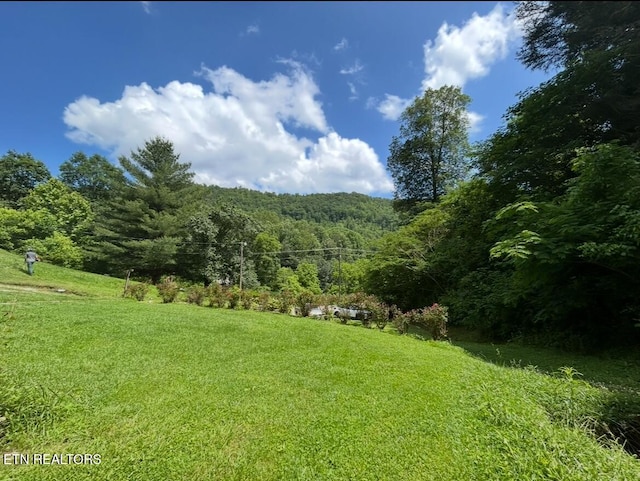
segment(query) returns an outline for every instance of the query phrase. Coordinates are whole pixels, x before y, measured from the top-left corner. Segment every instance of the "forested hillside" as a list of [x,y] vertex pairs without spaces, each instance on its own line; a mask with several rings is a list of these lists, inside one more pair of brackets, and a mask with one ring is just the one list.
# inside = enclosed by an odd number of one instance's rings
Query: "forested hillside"
[[257,217],[266,212],[295,220],[300,220],[328,225],[338,224],[355,231],[369,239],[378,238],[382,233],[394,230],[398,227],[399,219],[398,213],[393,209],[393,201],[389,199],[372,197],[357,193],[335,193],[302,195],[298,194],[278,194],[258,191],[241,188],[225,188],[217,186],[208,186],[213,201],[227,202],[249,213],[255,213]]
[[129,157],[121,157],[117,167],[101,156],[76,152],[60,166],[60,176],[53,178],[43,162],[28,154],[9,151],[0,160],[0,181],[3,187],[0,211],[0,248],[19,253],[33,246],[46,261],[99,273],[119,274],[131,271],[136,278],[156,283],[166,276],[177,276],[186,282],[218,282],[233,285],[243,282],[245,287],[294,290],[309,289],[315,292],[335,288],[338,272],[347,290],[362,290],[363,266],[362,261],[374,251],[378,240],[398,226],[399,218],[391,199],[375,198],[355,193],[301,195],[281,194],[200,185],[193,182],[190,164],[180,162],[171,141],[159,137],[149,140]]

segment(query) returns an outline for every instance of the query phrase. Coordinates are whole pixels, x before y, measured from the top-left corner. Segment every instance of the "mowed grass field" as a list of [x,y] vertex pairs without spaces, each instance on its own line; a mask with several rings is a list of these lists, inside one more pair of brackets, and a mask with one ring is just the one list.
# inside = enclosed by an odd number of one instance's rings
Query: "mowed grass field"
[[[44,291],[0,290],[0,420],[1,480],[292,480],[640,480],[640,462],[614,443],[599,441],[588,430],[588,422],[606,408],[611,393],[572,378],[545,375],[533,369],[514,369],[485,362],[456,346],[334,323],[269,313],[120,299],[122,281],[79,273],[74,290],[83,295],[56,292],[56,285],[72,274],[41,263],[33,279],[26,279],[21,286],[47,285]],[[100,463],[19,463],[14,455],[33,461],[35,455],[92,455]],[[112,293],[99,279],[119,285]]]

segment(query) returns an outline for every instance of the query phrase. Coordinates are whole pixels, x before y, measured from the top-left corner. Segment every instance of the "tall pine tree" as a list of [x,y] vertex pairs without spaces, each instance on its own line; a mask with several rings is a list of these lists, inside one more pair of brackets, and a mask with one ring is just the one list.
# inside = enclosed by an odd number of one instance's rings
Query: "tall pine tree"
[[157,283],[162,275],[173,273],[176,268],[178,250],[183,238],[186,221],[191,213],[197,208],[194,199],[195,187],[192,180],[194,174],[190,171],[191,163],[179,163],[179,154],[175,153],[171,142],[160,136],[145,142],[145,146],[132,153],[129,158],[122,156],[119,161],[127,176],[127,182],[120,197],[110,205],[109,213],[102,220],[96,234],[101,241],[97,247],[101,261],[108,270],[118,272],[133,268],[137,277],[146,277]]

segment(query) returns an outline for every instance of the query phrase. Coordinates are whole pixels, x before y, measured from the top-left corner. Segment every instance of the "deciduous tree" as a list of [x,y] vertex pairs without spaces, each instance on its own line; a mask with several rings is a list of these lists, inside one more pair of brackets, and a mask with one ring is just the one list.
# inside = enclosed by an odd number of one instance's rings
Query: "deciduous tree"
[[11,208],[17,208],[21,199],[25,197],[35,186],[48,180],[52,176],[43,162],[37,160],[29,153],[20,154],[13,150],[9,150],[5,155],[0,158],[0,202]]
[[465,170],[465,160],[469,150],[468,135],[469,123],[467,109],[470,99],[459,87],[445,86],[438,89],[427,89],[422,97],[416,98],[401,116],[400,135],[392,138],[387,166],[394,180],[395,188],[394,196],[399,207],[410,207],[422,201],[437,202],[447,189],[463,177]]

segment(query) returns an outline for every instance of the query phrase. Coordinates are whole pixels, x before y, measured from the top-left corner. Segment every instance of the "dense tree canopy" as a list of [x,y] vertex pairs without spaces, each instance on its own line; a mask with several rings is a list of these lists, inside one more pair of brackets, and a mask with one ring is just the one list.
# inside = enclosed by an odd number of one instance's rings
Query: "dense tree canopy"
[[599,131],[605,142],[614,140],[625,143],[637,143],[640,135],[637,119],[640,112],[640,86],[638,82],[640,71],[640,4],[631,1],[609,2],[604,1],[552,2],[525,1],[518,5],[517,14],[525,28],[524,43],[517,56],[530,68],[549,69],[555,67],[564,69],[567,75],[571,75],[574,92],[585,98],[580,105],[580,120],[591,124]]
[[107,159],[97,154],[88,157],[82,152],[75,152],[70,159],[61,164],[59,177],[62,182],[92,202],[103,201],[116,197],[121,189],[126,185],[126,181],[123,171],[110,163]]
[[0,203],[4,204],[8,207],[15,208],[19,206],[19,202],[23,198],[37,185],[48,180],[51,176],[49,171],[43,162],[35,159],[30,153],[19,154],[15,151],[11,150],[0,158]]

